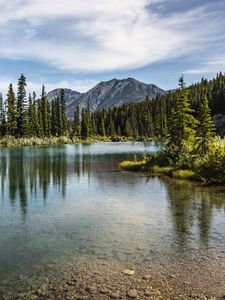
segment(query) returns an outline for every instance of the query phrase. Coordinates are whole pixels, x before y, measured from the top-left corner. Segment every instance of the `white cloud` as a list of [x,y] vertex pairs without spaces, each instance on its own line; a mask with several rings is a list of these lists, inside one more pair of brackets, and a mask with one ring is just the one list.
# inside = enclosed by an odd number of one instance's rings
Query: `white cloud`
[[[188,69],[183,72],[185,74],[215,74],[221,71],[224,72],[225,70],[225,56],[221,55],[218,54],[218,57],[213,57],[208,58],[208,60],[199,64],[194,68],[192,68]],[[218,58],[219,57],[221,58]]]
[[[81,92],[85,92],[92,88],[92,87],[98,83],[94,80],[80,80],[66,81],[66,80],[53,83],[37,82],[29,81],[28,79],[27,84],[26,92],[27,90],[27,95],[32,92],[35,91],[38,97],[41,93],[42,86],[44,83],[47,92],[48,92],[57,88],[69,88],[76,91]],[[0,77],[0,89],[5,99],[5,97],[7,93],[9,84],[12,83],[13,85],[14,91],[16,94],[17,90],[17,79],[13,78]]]
[[159,61],[174,58],[200,50],[206,43],[210,34],[219,29],[218,22],[209,17],[209,11],[205,8],[200,8],[187,12],[176,13],[165,16],[154,13],[151,8],[151,4],[166,2],[166,0],[85,0],[35,0],[18,0],[10,1],[0,0],[1,13],[0,26],[1,33],[0,38],[0,57],[6,58],[39,60],[60,69],[76,72],[96,72],[135,68]]

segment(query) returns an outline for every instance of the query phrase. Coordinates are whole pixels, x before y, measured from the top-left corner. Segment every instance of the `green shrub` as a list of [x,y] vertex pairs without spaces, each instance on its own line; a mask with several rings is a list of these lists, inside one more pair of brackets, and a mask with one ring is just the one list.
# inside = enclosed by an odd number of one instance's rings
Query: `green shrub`
[[225,183],[225,148],[223,144],[218,144],[214,143],[216,144],[211,145],[209,150],[204,156],[200,157],[198,157],[195,161],[195,170],[197,174],[201,177],[206,179],[209,182],[221,183]]

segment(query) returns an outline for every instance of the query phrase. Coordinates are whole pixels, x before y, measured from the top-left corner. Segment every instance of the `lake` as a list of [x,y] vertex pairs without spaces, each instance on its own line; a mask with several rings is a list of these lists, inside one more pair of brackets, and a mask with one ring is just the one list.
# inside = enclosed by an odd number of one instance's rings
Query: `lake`
[[[28,288],[29,284],[37,282],[37,276],[53,276],[56,264],[60,268],[69,263],[79,261],[80,263],[96,259],[118,262],[123,265],[129,264],[133,266],[148,262],[158,262],[166,268],[171,267],[170,263],[174,258],[174,264],[183,258],[191,264],[190,257],[215,258],[224,263],[225,241],[225,187],[206,187],[199,183],[176,180],[165,177],[152,177],[147,174],[119,171],[119,162],[139,156],[146,152],[156,152],[160,146],[153,143],[129,142],[101,143],[0,149],[0,298],[6,294],[13,299],[14,292]],[[24,279],[21,287],[21,279],[29,277],[29,281]]]

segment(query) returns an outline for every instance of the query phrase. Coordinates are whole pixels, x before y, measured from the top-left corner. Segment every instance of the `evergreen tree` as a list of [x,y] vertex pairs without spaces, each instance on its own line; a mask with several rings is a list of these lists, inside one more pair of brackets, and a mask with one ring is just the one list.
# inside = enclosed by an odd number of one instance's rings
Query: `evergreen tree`
[[2,93],[0,93],[0,136],[4,135],[3,134],[3,100]]
[[202,152],[200,153],[205,154],[209,148],[209,145],[215,136],[215,125],[212,119],[211,115],[211,111],[208,104],[208,100],[206,96],[205,96],[201,105],[200,108],[199,123],[196,135],[197,135],[198,145],[198,149]]
[[81,126],[81,134],[82,138],[88,138],[90,135],[90,118],[88,110],[85,110],[83,107],[82,112],[81,116],[82,114]]
[[61,110],[62,126],[62,133],[60,134],[65,135],[66,135],[67,127],[67,121],[66,108],[65,91],[66,90],[62,89],[60,91],[60,100]]
[[28,126],[27,106],[26,91],[26,79],[24,75],[22,73],[18,81],[17,101],[17,106],[18,116],[17,120],[18,136],[22,137],[23,136],[27,134]]
[[179,80],[179,85],[180,87],[177,98],[175,102],[175,106],[172,110],[170,123],[169,130],[169,141],[168,145],[176,148],[178,152],[182,150],[182,147],[185,141],[187,141],[190,137],[194,137],[195,133],[195,128],[197,124],[197,121],[192,114],[195,110],[191,109],[190,102],[188,96],[188,91],[185,87],[183,76]]
[[56,101],[53,99],[51,103],[51,131],[53,136],[57,136],[57,114],[56,105]]
[[37,135],[39,137],[43,137],[44,135],[43,119],[42,114],[42,104],[41,99],[38,99],[37,102],[37,118],[38,122]]
[[101,120],[99,131],[101,136],[105,136],[106,135],[105,124],[104,119],[104,115],[103,117],[102,115]]
[[11,83],[8,90],[6,102],[7,110],[7,131],[9,135],[14,135],[16,134],[17,126],[17,111],[16,98],[13,89],[12,83]]
[[38,121],[40,121],[39,118],[38,100],[37,102],[36,98],[36,94],[34,91],[32,96],[33,110],[33,126],[32,131],[34,136],[42,137],[40,136],[42,136],[41,129],[42,124]]
[[74,111],[74,115],[73,126],[72,135],[78,138],[82,137],[81,136],[81,129],[80,114],[80,110],[78,105]]
[[44,136],[45,136],[49,137],[51,133],[51,128],[50,111],[49,103],[48,101],[45,90],[45,86],[43,84],[42,89],[41,101],[42,111],[42,116],[43,128],[43,132]]
[[2,122],[0,130],[1,130],[1,135],[4,136],[7,134],[7,129],[6,114],[6,110],[5,105],[3,102],[2,117]]
[[57,121],[56,126],[56,130],[57,136],[62,136],[63,134],[63,130],[62,115],[61,106],[60,99],[58,96],[56,99],[56,119]]

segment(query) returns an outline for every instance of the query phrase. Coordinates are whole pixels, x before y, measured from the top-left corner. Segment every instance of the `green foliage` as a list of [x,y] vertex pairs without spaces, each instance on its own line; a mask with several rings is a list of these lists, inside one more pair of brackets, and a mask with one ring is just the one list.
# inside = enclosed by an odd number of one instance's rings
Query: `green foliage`
[[17,101],[17,133],[19,137],[21,137],[27,135],[28,131],[28,125],[29,127],[28,121],[27,108],[26,89],[25,89],[27,84],[26,83],[26,79],[23,73],[21,75],[18,81]]
[[215,129],[216,131],[215,125],[212,119],[211,112],[211,111],[208,104],[208,100],[206,96],[205,96],[201,105],[200,104],[199,123],[196,135],[197,135],[198,149],[202,154],[205,154],[209,149],[210,144],[215,136]]
[[61,112],[62,126],[61,131],[61,135],[65,135],[67,130],[67,123],[66,106],[65,93],[64,89],[61,89],[60,92],[60,100]]
[[198,175],[206,180],[206,181],[210,182],[225,183],[225,141],[221,142],[223,143],[219,143],[219,142],[211,144],[207,152],[203,155],[199,157],[195,160],[195,170]]
[[10,84],[9,87],[7,95],[6,103],[7,111],[7,131],[9,135],[14,135],[16,134],[17,124],[17,109],[16,98],[14,93],[12,84]]
[[190,170],[186,170],[178,169],[180,170],[176,170],[172,171],[172,177],[174,178],[181,179],[185,179],[196,180],[197,178],[197,177],[194,171]]
[[140,161],[125,161],[121,162],[119,166],[120,166],[121,169],[128,171],[142,171],[146,170],[146,161],[144,160]]
[[72,136],[80,138],[81,136],[81,129],[80,114],[80,110],[78,105],[74,111],[74,117],[72,131]]
[[4,111],[3,102],[3,98],[1,92],[0,94],[0,136],[3,135],[3,113],[4,115],[3,109]]
[[170,125],[168,138],[169,142],[168,143],[168,147],[173,147],[173,153],[176,147],[176,155],[182,150],[184,143],[195,136],[195,130],[197,123],[197,121],[193,115],[194,110],[190,107],[190,101],[188,97],[188,91],[185,87],[184,80],[182,76],[179,81],[180,88],[171,113]]

